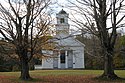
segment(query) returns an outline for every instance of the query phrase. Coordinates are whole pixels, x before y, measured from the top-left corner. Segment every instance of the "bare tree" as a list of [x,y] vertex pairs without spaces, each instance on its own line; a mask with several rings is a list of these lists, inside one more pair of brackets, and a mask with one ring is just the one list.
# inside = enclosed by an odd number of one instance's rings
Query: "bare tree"
[[7,3],[7,6],[1,3],[0,4],[0,31],[1,35],[5,38],[5,40],[14,45],[15,51],[18,56],[20,60],[21,66],[21,74],[20,78],[23,80],[26,80],[31,79],[29,72],[29,68],[28,64],[30,60],[31,60],[33,56],[36,52],[35,50],[38,48],[36,48],[37,42],[40,36],[44,36],[49,29],[50,28],[49,26],[51,17],[48,16],[46,12],[49,5],[51,3],[50,0],[7,0],[6,5]]
[[77,27],[81,28],[81,27],[86,31],[91,33],[92,34],[96,35],[99,39],[101,43],[101,46],[104,58],[104,72],[102,76],[101,77],[109,78],[110,79],[115,79],[119,77],[114,73],[113,63],[114,47],[116,41],[117,35],[117,29],[125,26],[125,24],[123,22],[125,17],[124,10],[123,8],[125,7],[124,0],[76,0],[73,2],[69,1],[72,5],[73,10],[75,11],[77,15],[79,15],[82,20],[77,17],[77,19],[74,15],[73,22],[77,24]]

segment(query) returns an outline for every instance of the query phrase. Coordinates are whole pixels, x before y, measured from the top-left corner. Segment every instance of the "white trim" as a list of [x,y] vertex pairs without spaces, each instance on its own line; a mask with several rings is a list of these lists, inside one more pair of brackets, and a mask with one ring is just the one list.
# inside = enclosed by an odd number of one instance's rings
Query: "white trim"
[[84,46],[85,48],[85,44],[82,43],[78,40],[72,37],[75,41],[82,45],[83,46],[79,46],[81,47]]
[[68,59],[67,54],[67,50],[65,50],[65,68],[68,68]]
[[60,52],[59,50],[58,61],[58,68],[62,68],[60,66]]

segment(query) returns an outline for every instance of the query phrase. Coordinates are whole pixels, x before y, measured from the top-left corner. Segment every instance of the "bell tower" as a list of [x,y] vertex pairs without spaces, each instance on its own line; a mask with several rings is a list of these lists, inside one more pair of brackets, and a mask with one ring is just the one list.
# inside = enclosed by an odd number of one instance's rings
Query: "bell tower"
[[57,22],[56,27],[56,35],[58,35],[62,37],[63,37],[69,34],[69,29],[68,18],[69,14],[67,14],[63,9],[58,13],[56,15]]

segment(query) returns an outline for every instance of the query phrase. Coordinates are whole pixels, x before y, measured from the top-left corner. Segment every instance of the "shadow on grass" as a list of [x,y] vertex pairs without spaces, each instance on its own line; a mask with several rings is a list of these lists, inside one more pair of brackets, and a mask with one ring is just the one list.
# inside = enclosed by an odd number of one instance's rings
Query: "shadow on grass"
[[115,79],[111,79],[104,77],[106,78],[102,78],[101,76],[97,76],[99,77],[95,77],[91,79],[94,80],[98,81],[103,82],[103,81],[107,83],[108,82],[116,82],[121,83],[121,82],[125,83],[125,78],[118,77]]

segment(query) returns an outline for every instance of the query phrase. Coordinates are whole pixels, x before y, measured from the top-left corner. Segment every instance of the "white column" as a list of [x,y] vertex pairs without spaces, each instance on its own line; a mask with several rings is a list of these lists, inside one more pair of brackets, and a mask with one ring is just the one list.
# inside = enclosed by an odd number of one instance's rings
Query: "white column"
[[73,50],[73,68],[75,68],[75,55]]
[[69,52],[65,51],[65,68],[68,68],[68,53]]
[[60,52],[59,50],[58,59],[58,68],[60,68]]

